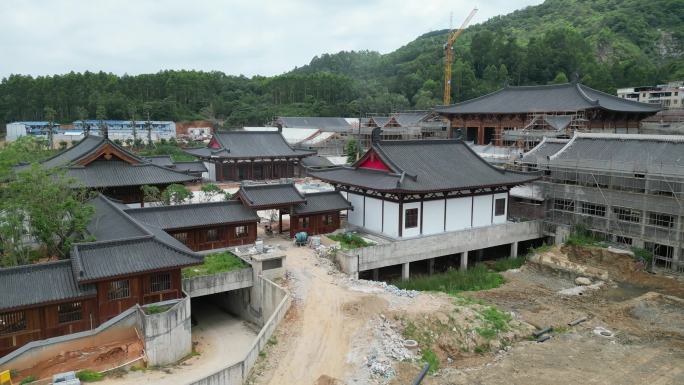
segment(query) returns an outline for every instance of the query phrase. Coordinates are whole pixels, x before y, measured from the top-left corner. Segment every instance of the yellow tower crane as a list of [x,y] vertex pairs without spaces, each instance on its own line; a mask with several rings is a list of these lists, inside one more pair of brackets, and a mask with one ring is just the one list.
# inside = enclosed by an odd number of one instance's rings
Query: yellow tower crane
[[478,10],[477,8],[474,8],[462,24],[459,29],[450,31],[447,42],[444,46],[445,54],[445,69],[444,86],[443,105],[449,105],[451,100],[451,77],[453,57],[453,46],[455,42],[469,23]]

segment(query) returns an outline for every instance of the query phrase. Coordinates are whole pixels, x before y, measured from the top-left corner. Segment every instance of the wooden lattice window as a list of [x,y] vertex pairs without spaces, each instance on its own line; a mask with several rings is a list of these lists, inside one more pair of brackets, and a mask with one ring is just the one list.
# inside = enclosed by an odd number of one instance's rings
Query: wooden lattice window
[[65,323],[77,321],[82,319],[82,302],[72,302],[58,305],[58,323]]
[[418,226],[418,209],[416,208],[411,208],[413,209],[409,209],[405,210],[405,228],[414,228]]
[[169,290],[171,289],[171,278],[170,273],[161,273],[150,276],[150,292],[154,293]]
[[219,237],[219,233],[218,229],[214,229],[216,228],[207,230],[206,235],[206,240],[210,242],[217,241],[218,241]]
[[21,311],[19,312],[4,313],[0,314],[0,335],[13,333],[28,329],[27,328],[27,325],[25,312]]
[[116,300],[130,297],[130,280],[120,280],[118,281],[113,281],[109,283],[108,292],[107,296],[109,300]]
[[308,217],[301,217],[298,219],[299,223],[299,228],[308,228],[310,223],[310,218]]
[[248,236],[248,230],[247,226],[246,226],[242,225],[244,226],[239,226],[235,227],[235,237],[238,238],[244,238]]
[[506,199],[504,198],[500,198],[495,200],[495,211],[494,215],[496,216],[500,216],[505,215],[506,203]]
[[333,223],[333,215],[331,214],[324,214],[326,215],[322,215],[322,221],[324,225],[332,225]]
[[187,232],[179,232],[181,233],[177,233],[173,234],[173,237],[177,240],[184,244],[187,244],[188,234]]

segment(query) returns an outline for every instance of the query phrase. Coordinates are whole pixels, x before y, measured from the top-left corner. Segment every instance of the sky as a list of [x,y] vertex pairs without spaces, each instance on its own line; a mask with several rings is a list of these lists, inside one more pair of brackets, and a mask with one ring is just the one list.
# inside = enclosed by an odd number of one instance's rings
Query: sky
[[488,0],[479,4],[462,0],[269,0],[0,0],[0,78],[13,74],[47,75],[88,71],[101,71],[132,75],[170,69],[220,71],[234,75],[276,75],[306,64],[316,55],[344,50],[371,50],[387,53],[399,48],[425,32],[459,26],[475,5],[480,9],[471,24],[542,2],[538,0]]

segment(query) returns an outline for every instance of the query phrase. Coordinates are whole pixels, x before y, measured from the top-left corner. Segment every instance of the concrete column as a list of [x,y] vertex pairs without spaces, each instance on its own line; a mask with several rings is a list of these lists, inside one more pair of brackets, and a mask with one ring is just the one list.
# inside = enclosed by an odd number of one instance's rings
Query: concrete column
[[402,280],[408,280],[410,276],[410,263],[407,262],[407,263],[402,264]]
[[376,269],[372,269],[372,280],[377,281],[379,281],[379,270],[377,267]]
[[511,243],[510,250],[510,258],[513,259],[517,258],[518,254],[518,241],[514,241],[516,242]]
[[463,251],[465,252],[461,253],[460,264],[460,269],[462,270],[466,270],[468,265],[468,251]]
[[434,258],[430,258],[429,260],[428,258],[428,274],[430,275],[434,274],[434,268],[435,260]]

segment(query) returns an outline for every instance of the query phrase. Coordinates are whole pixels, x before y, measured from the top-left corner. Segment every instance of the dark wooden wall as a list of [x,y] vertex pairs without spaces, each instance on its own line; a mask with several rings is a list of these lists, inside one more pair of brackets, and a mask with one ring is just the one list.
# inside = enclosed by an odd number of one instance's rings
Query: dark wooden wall
[[290,178],[295,176],[295,169],[298,163],[298,159],[290,159],[286,161],[282,160],[276,161],[247,161],[223,163],[214,161],[217,181],[265,180],[284,178]]
[[[290,226],[290,236],[293,237],[298,232],[304,231],[311,235],[325,234],[333,232],[340,228],[340,212],[338,211],[308,215],[291,215]],[[324,224],[324,215],[332,215],[332,223],[329,225]],[[305,227],[301,225],[300,218],[309,218],[309,224]]]
[[[250,244],[255,243],[257,236],[257,225],[255,221],[250,223],[236,224],[217,226],[211,226],[186,229],[172,230],[166,231],[171,235],[181,241],[193,251],[208,250]],[[247,236],[240,238],[236,237],[235,229],[239,226],[247,226]],[[218,232],[218,239],[213,241],[208,239],[208,231],[215,228]]]

